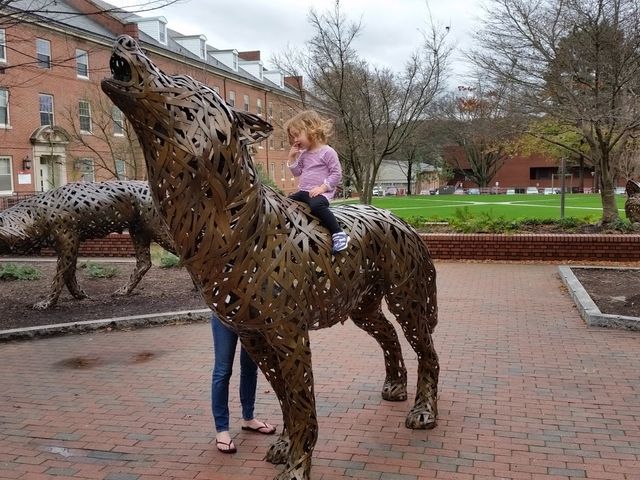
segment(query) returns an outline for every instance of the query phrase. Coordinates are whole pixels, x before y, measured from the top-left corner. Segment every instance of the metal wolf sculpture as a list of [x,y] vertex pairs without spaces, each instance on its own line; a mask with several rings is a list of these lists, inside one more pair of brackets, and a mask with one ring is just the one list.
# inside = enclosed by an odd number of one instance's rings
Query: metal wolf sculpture
[[130,294],[151,266],[150,245],[152,241],[173,252],[173,244],[166,227],[157,213],[149,191],[149,183],[141,181],[112,181],[89,183],[70,183],[40,195],[33,196],[0,213],[0,254],[19,253],[29,253],[47,246],[53,247],[57,254],[57,269],[50,292],[46,299],[35,304],[35,309],[47,309],[56,303],[65,284],[72,296],[78,299],[88,298],[87,294],[77,285],[76,268],[79,246],[83,240],[103,237],[111,233],[128,229],[133,243],[136,257],[136,266],[127,283],[114,293],[121,295]]
[[628,180],[626,186],[626,190],[627,198],[625,202],[625,213],[628,220],[633,223],[640,222],[640,183],[636,181],[632,180]]
[[384,297],[419,359],[415,402],[404,422],[408,428],[433,428],[436,423],[436,402],[439,365],[431,334],[437,322],[435,270],[428,251],[418,234],[402,221],[387,212],[372,207],[342,206],[333,211],[353,239],[345,252],[332,256],[329,232],[304,207],[261,184],[246,146],[267,137],[273,128],[256,116],[231,109],[212,89],[184,75],[166,76],[146,56],[131,37],[123,36],[116,41],[110,63],[113,78],[102,81],[102,87],[135,128],[145,154],[151,190],[161,216],[166,220],[178,253],[200,289],[206,301],[229,327],[238,333],[243,344],[271,384],[281,404],[285,429],[266,455],[271,463],[286,463],[277,480],[308,479],[318,431],[308,330],[327,327],[351,317],[355,324],[374,337],[384,351],[386,371],[383,398],[391,400],[406,400],[406,371],[395,330],[382,314],[381,303]]

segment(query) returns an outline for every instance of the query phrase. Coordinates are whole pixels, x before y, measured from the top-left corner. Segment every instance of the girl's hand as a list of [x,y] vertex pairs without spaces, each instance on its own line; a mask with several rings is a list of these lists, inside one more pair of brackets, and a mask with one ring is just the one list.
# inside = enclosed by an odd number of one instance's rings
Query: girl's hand
[[288,162],[289,164],[293,164],[297,159],[301,152],[300,144],[296,142],[296,143],[292,144],[292,145],[288,154]]
[[328,188],[324,183],[314,188],[309,192],[309,196],[313,198],[319,195],[328,191]]

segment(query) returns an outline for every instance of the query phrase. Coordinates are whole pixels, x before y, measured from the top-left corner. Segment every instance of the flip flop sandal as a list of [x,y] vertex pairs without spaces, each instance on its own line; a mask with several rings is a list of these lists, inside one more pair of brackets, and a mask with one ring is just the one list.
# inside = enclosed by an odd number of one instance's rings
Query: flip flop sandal
[[243,426],[241,428],[242,430],[249,431],[266,435],[271,435],[275,433],[276,431],[276,427],[272,426],[268,426],[265,422],[259,422],[263,425],[259,427]]
[[[229,443],[219,440],[216,439],[216,446],[219,451],[226,454],[232,454],[237,452],[237,449],[233,443],[233,439],[228,442]],[[229,448],[225,449],[220,448],[220,444],[225,446]]]

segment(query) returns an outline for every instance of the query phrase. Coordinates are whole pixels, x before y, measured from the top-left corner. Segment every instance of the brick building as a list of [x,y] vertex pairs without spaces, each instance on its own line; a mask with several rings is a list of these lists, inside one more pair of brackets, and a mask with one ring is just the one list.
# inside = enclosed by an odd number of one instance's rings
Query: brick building
[[288,77],[278,70],[265,70],[258,51],[220,50],[208,45],[204,35],[186,35],[167,28],[167,19],[163,17],[148,18],[121,11],[98,0],[59,0],[40,12],[33,6],[43,2],[17,0],[0,9],[0,197],[16,199],[22,196],[51,189],[72,181],[145,178],[144,161],[135,137],[120,113],[100,90],[100,81],[109,74],[109,60],[114,39],[123,32],[136,37],[154,62],[168,74],[187,74],[210,86],[236,108],[260,115],[274,125],[274,133],[269,139],[253,147],[251,152],[257,165],[286,193],[294,191],[296,184],[286,165],[288,146],[281,124],[300,106],[300,79]]

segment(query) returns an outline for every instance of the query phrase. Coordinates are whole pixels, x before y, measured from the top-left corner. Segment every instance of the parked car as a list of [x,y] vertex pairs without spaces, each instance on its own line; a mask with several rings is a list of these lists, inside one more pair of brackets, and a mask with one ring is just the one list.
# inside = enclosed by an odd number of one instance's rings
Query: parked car
[[509,188],[508,190],[507,188],[506,194],[509,195],[515,195],[516,193],[515,189],[511,188]]
[[539,192],[537,187],[527,187],[526,192],[526,194],[538,194]]
[[375,196],[384,196],[384,190],[382,187],[378,186],[374,186],[372,191],[372,195]]
[[546,187],[548,188],[544,188],[543,193],[544,195],[555,194],[560,194],[560,188],[556,188]]
[[479,188],[470,188],[467,190],[467,194],[472,195],[478,195],[481,193]]
[[626,194],[626,188],[624,187],[616,187],[614,191],[616,193],[614,194],[618,194],[622,195]]
[[385,195],[397,195],[398,193],[398,191],[396,187],[388,187],[385,192]]

